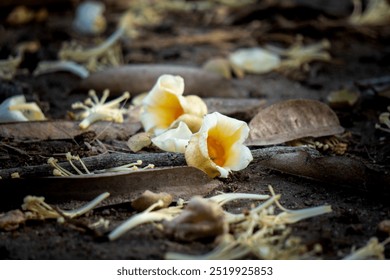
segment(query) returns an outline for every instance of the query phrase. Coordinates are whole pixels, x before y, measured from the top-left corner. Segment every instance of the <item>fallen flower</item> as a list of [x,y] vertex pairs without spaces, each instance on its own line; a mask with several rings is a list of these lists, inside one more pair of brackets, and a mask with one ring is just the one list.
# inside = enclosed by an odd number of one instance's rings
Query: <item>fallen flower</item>
[[41,219],[39,220],[48,219],[60,219],[60,220],[64,217],[72,219],[78,217],[87,213],[93,209],[101,202],[105,199],[110,196],[110,193],[106,192],[101,194],[86,204],[79,208],[72,210],[67,210],[55,209],[50,205],[44,202],[45,197],[28,196],[24,198],[24,203],[21,208],[26,211],[25,215],[27,219]]
[[14,230],[18,228],[20,224],[24,223],[26,220],[26,218],[23,212],[19,210],[11,210],[6,213],[2,214],[0,214],[0,230],[9,231],[10,231]]
[[90,90],[89,93],[90,98],[86,99],[83,103],[79,102],[72,104],[72,109],[82,109],[85,111],[75,117],[78,119],[82,119],[82,121],[79,125],[81,129],[86,129],[93,123],[97,121],[113,121],[119,123],[123,123],[123,114],[127,111],[119,107],[119,105],[123,100],[127,100],[131,95],[127,92],[123,93],[123,95],[115,99],[105,103],[109,95],[109,90],[105,90],[101,99],[99,100],[94,90]]
[[278,47],[272,46],[267,46],[267,49],[283,58],[281,64],[274,70],[281,71],[285,71],[297,69],[303,67],[304,70],[308,70],[308,64],[313,61],[330,61],[331,57],[327,50],[331,47],[330,42],[326,39],[312,44],[304,45],[302,36],[298,36],[295,43],[288,48],[284,49]]
[[192,132],[196,132],[199,128],[203,117],[207,112],[207,105],[197,96],[193,95],[187,96],[183,96],[184,88],[184,81],[182,77],[170,75],[161,75],[158,79],[156,83],[152,89],[143,100],[143,111],[141,115],[141,121],[145,130],[146,131],[158,135],[170,128],[174,122],[182,120],[186,122]]
[[195,167],[203,171],[213,178],[217,176],[223,178],[227,178],[229,172],[241,170],[247,167],[253,159],[251,152],[243,143],[247,139],[249,132],[249,127],[245,122],[234,119],[215,112],[204,117],[204,121],[198,133],[193,134],[185,151],[185,155],[186,161],[189,166]]
[[349,18],[349,22],[354,25],[361,26],[387,26],[390,21],[390,5],[388,1],[384,0],[370,0],[367,2],[367,6],[363,12],[362,9],[362,2],[364,1],[358,0],[353,0],[354,10]]
[[384,254],[385,246],[390,243],[390,238],[388,238],[382,242],[380,244],[376,237],[372,237],[367,243],[365,246],[353,252],[344,258],[344,260],[356,260],[377,259],[384,259]]
[[77,31],[83,34],[88,35],[95,35],[100,34],[105,31],[106,27],[106,20],[103,14],[105,10],[105,6],[104,3],[97,2],[93,1],[87,1],[79,4],[76,10],[76,14],[73,23],[73,28]]
[[31,102],[27,103],[25,97],[22,95],[17,95],[4,100],[0,105],[0,123],[5,122],[30,121],[45,120],[45,116],[41,110],[35,102]]
[[[379,119],[379,123],[375,124],[375,128],[386,132],[390,133],[390,106],[387,107],[389,108],[387,108],[389,112],[384,112],[380,114]],[[383,124],[384,126],[384,127],[382,126]]]

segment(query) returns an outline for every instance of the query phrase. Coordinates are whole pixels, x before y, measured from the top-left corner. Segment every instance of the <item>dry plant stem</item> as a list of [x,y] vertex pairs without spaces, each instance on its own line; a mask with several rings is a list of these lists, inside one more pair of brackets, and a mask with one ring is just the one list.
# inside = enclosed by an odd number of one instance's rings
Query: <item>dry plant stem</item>
[[[252,150],[254,161],[248,166],[260,170],[266,168],[297,176],[311,179],[341,186],[349,186],[360,190],[373,192],[378,191],[384,194],[390,194],[390,178],[389,174],[375,170],[360,160],[341,156],[322,156],[317,150],[306,147],[295,147],[276,146]],[[184,155],[176,153],[156,153],[134,154],[106,154],[82,159],[90,171],[107,169],[139,160],[155,165],[156,167],[179,166],[186,166]],[[46,164],[45,165],[14,168],[0,170],[0,176],[4,179],[9,179],[11,174],[17,172],[24,178],[51,176],[52,168]],[[72,170],[70,164],[66,162],[57,164],[68,170]]]
[[98,196],[94,199],[88,203],[81,207],[73,210],[58,210],[62,215],[68,218],[72,218],[71,219],[82,215],[89,212],[90,211],[96,207],[102,201],[110,196],[110,193],[106,192]]
[[111,232],[108,236],[109,240],[111,241],[115,240],[131,229],[141,224],[149,222],[159,221],[167,217],[166,216],[166,215],[160,213],[154,212],[150,212],[152,211],[156,208],[163,206],[163,202],[164,201],[160,200],[159,201],[153,204],[148,208],[144,211],[140,213],[135,215],[123,223]]

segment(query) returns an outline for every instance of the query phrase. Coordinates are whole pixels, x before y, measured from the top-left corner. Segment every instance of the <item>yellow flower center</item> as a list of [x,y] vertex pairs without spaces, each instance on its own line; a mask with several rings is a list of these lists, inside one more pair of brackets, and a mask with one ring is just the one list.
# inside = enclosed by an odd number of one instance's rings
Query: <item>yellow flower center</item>
[[223,145],[219,140],[211,135],[207,138],[207,143],[208,151],[210,158],[213,162],[219,166],[224,166],[226,160],[226,156],[225,149]]
[[153,115],[157,116],[158,120],[158,127],[166,129],[179,117],[185,113],[182,107],[178,98],[173,94],[167,94],[160,100],[158,100],[156,105],[149,107],[149,111],[153,113]]

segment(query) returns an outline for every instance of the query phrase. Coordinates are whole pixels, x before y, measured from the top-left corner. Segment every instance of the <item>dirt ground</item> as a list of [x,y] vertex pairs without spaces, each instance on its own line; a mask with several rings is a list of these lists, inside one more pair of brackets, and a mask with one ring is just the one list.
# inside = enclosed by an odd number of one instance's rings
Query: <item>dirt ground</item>
[[[340,22],[350,14],[353,6],[350,1],[297,1],[288,5],[283,1],[259,1],[239,8],[217,5],[209,10],[168,10],[161,14],[163,19],[154,25],[138,27],[138,37],[121,41],[124,64],[159,63],[192,66],[200,66],[210,58],[225,57],[237,48],[259,46],[271,43],[287,46],[300,34],[308,44],[327,38],[331,44],[330,52],[332,60],[328,62],[312,61],[307,72],[302,69],[286,73],[273,72],[260,75],[248,74],[242,79],[233,78],[245,93],[244,97],[264,100],[267,105],[283,100],[301,98],[312,99],[328,103],[327,97],[331,92],[345,88],[357,91],[361,95],[355,105],[334,109],[347,133],[348,149],[340,156],[327,151],[321,153],[326,157],[342,157],[359,160],[375,168],[385,179],[380,182],[389,182],[390,134],[375,128],[379,115],[387,110],[390,86],[390,25],[378,27],[349,27]],[[315,180],[278,171],[263,165],[255,160],[246,169],[236,172],[228,179],[216,179],[219,186],[205,196],[210,196],[221,191],[269,194],[268,185],[272,185],[276,193],[281,195],[281,204],[290,210],[331,204],[332,212],[292,224],[292,235],[299,237],[309,251],[318,243],[323,251],[314,257],[326,259],[341,259],[350,253],[352,249],[364,246],[373,236],[382,241],[389,237],[390,231],[379,228],[379,223],[390,219],[389,185],[374,189],[375,180],[358,185],[348,184],[349,173],[340,184],[323,179]],[[195,255],[205,254],[216,246],[212,239],[182,242],[168,237],[153,224],[139,226],[113,242],[106,241],[107,231],[95,231],[86,226],[103,218],[110,221],[110,230],[135,213],[127,201],[115,201],[71,222],[60,224],[56,220],[28,221],[13,231],[0,231],[0,259],[163,259],[166,252],[177,252]],[[24,94],[28,100],[37,102],[49,120],[70,120],[71,103],[86,99],[87,92],[79,88],[80,78],[70,73],[57,72],[36,76],[32,74],[41,60],[55,60],[62,43],[73,39],[91,43],[95,38],[77,34],[71,26],[77,1],[41,1],[28,5],[34,12],[44,7],[49,15],[40,23],[36,18],[25,24],[10,24],[6,19],[17,3],[33,1],[18,1],[0,4],[0,60],[14,54],[17,43],[28,41],[40,42],[38,50],[25,53],[19,70],[10,80],[0,79],[0,101],[17,94]],[[114,138],[107,137],[99,144],[89,141],[97,135],[81,134],[71,139],[54,139],[36,140],[1,137],[0,164],[2,170],[42,165],[53,155],[60,159],[67,151],[85,157],[102,154],[101,144],[112,153],[132,153],[125,143],[130,135]],[[104,39],[113,32],[123,8],[120,1],[106,0],[107,30],[101,35]],[[231,38],[213,41],[212,36],[201,42],[191,41],[191,37],[215,31],[231,34]],[[231,211],[240,212],[250,209],[251,203],[246,201],[228,204]],[[51,205],[67,208],[76,207],[81,203],[75,199]],[[379,86],[387,86],[387,96],[377,89],[375,82],[379,78],[385,79]],[[20,198],[7,197],[2,199],[21,205]],[[248,114],[241,113],[234,115],[249,123]],[[383,253],[386,259],[390,258],[390,250],[388,245]],[[157,149],[149,148],[139,153],[157,153]],[[2,206],[0,210],[5,212],[12,209]],[[0,181],[3,188],[12,187]],[[331,23],[318,19],[327,18]],[[327,170],[332,175],[333,168]]]

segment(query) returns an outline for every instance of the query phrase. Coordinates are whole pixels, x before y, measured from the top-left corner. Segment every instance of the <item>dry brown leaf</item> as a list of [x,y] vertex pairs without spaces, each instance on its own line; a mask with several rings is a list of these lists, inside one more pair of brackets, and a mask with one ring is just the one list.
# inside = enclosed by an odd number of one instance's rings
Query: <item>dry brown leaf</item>
[[156,193],[165,192],[173,194],[176,200],[178,198],[188,199],[195,195],[205,195],[218,186],[220,182],[216,180],[212,180],[203,172],[195,168],[189,167],[169,167],[167,168],[144,169],[135,172],[107,173],[71,176],[72,177],[46,177],[22,179],[2,179],[0,191],[0,206],[5,207],[11,203],[13,207],[17,207],[26,195],[43,196],[53,202],[63,202],[69,200],[75,200],[86,201],[90,200],[104,192],[108,192],[112,195],[104,202],[117,202],[130,201],[141,194],[147,189]]
[[28,122],[6,123],[0,124],[0,138],[26,139],[33,140],[46,140],[71,139],[80,134],[90,131],[95,132],[97,136],[97,139],[103,140],[107,138],[112,139],[127,139],[141,128],[141,124],[137,122],[133,123],[117,124],[118,123],[103,122],[95,123],[85,130],[81,131],[79,127],[79,122],[67,121],[40,121],[38,122]]
[[337,115],[325,104],[321,102],[313,100],[300,100],[289,100],[276,103],[260,111],[249,123],[250,132],[247,145],[270,145],[282,143],[305,137],[320,137],[342,133],[344,130],[340,125]]
[[173,196],[165,192],[157,193],[152,192],[148,190],[146,190],[146,191],[132,201],[131,204],[132,207],[139,212],[141,212],[145,210],[160,200],[164,203],[159,207],[154,208],[154,210],[159,210],[157,209],[165,208],[169,206],[173,200]]

